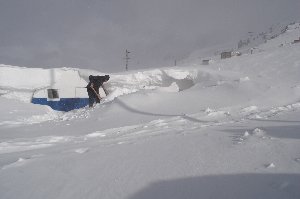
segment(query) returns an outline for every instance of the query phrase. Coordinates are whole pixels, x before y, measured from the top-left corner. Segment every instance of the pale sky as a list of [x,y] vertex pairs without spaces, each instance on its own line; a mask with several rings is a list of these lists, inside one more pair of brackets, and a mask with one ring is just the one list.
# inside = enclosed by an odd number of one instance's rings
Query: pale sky
[[0,0],[0,63],[20,66],[49,68],[58,67],[73,67],[94,69],[104,72],[112,72],[125,71],[125,49],[131,50],[129,70],[152,67],[168,66],[172,65],[175,59],[179,60],[185,58],[196,50],[223,43],[227,41],[237,41],[249,31],[258,32],[266,30],[274,23],[300,21],[300,0],[295,0]]

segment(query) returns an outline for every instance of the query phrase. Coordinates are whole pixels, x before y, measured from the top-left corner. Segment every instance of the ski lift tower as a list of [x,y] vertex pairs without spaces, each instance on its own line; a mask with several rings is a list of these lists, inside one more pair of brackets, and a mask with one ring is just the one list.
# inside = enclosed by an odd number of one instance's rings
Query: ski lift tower
[[126,54],[125,58],[126,62],[126,71],[128,71],[128,63],[130,58],[129,55],[130,52],[126,49]]

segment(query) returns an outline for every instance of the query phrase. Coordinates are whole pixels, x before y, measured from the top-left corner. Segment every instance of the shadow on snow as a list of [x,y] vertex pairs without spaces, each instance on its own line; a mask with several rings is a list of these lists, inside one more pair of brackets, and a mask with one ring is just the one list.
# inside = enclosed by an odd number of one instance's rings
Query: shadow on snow
[[300,174],[237,174],[235,175],[229,175],[209,176],[185,178],[172,180],[167,180],[155,182],[129,197],[128,199],[201,199],[267,199],[300,199]]
[[172,117],[182,117],[184,119],[188,120],[192,122],[205,123],[211,123],[211,121],[205,121],[201,120],[188,116],[184,114],[179,115],[173,114],[172,114],[154,113],[142,111],[131,107],[119,99],[117,97],[115,100],[116,104],[117,103],[122,107],[127,110],[131,112],[144,115],[155,116]]

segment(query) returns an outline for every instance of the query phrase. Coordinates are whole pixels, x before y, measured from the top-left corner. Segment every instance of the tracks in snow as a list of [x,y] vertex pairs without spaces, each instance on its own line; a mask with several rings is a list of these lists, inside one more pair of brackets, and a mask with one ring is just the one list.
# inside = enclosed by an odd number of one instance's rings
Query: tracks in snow
[[[261,111],[255,106],[246,107],[237,111],[231,113],[225,110],[217,110],[207,109],[199,113],[190,115],[183,115],[174,117],[155,120],[150,122],[136,125],[108,129],[101,131],[95,131],[82,136],[48,136],[25,139],[18,139],[8,140],[0,143],[0,154],[25,151],[55,146],[56,145],[70,143],[81,143],[96,142],[99,144],[116,144],[133,143],[143,139],[147,139],[152,137],[173,134],[185,134],[191,132],[193,132],[198,129],[224,125],[226,124],[242,122],[253,119],[258,120],[267,120],[279,114],[291,111],[300,110],[300,103],[296,103],[290,105],[273,108],[269,110]],[[79,149],[74,151],[79,154],[85,153],[89,151],[88,147],[83,149]]]

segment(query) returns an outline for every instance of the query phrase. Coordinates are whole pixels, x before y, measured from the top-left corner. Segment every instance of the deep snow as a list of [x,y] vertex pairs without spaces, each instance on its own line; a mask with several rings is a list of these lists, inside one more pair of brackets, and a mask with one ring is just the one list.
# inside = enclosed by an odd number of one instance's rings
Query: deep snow
[[[49,70],[0,65],[0,72],[0,198],[73,198],[126,198],[130,199],[159,198],[252,198],[292,198],[300,198],[300,45],[291,43],[300,37],[299,23],[288,27],[287,32],[257,47],[253,55],[245,53],[241,56],[223,60],[213,56],[210,66],[203,66],[199,60],[189,60],[182,66],[112,74],[109,82],[105,85],[110,94],[98,105],[93,109],[85,108],[64,113],[55,111],[48,107],[29,103],[34,90],[51,84],[51,76]],[[66,68],[56,68],[57,74],[61,75],[67,70],[78,70],[82,78],[87,80],[88,75],[102,73],[89,70]]]

